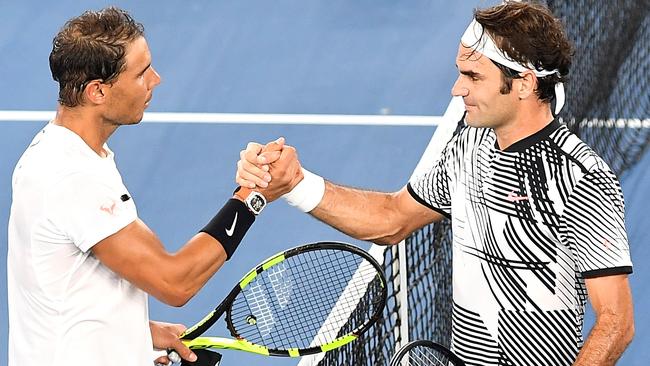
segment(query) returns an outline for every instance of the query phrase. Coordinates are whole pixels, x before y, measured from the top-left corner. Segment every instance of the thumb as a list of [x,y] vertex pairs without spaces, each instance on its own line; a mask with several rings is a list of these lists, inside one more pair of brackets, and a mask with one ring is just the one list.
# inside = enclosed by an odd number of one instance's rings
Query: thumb
[[261,154],[258,155],[257,160],[258,164],[269,164],[275,162],[280,156],[280,154],[285,144],[285,138],[280,136],[277,140],[267,143],[262,150]]
[[263,149],[263,152],[275,151],[279,151],[283,148],[285,143],[285,139],[284,137],[280,137],[274,141],[272,141],[266,144]]

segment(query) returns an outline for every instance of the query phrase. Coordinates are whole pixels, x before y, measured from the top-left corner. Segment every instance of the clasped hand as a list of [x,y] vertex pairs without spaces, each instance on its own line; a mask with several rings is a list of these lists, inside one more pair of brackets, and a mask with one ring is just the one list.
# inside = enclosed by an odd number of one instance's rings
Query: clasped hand
[[300,163],[298,159],[296,148],[285,144],[285,139],[281,137],[264,145],[254,142],[250,142],[245,149],[240,152],[240,159],[237,164],[236,182],[241,186],[250,188],[260,192],[264,195],[268,202],[274,201],[282,195],[289,192],[303,179],[303,175]]

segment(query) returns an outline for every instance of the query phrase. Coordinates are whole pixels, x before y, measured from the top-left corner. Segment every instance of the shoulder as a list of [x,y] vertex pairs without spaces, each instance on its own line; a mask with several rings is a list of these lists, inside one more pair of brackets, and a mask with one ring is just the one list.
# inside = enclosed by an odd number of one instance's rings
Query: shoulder
[[568,158],[571,162],[585,174],[601,171],[607,172],[611,172],[609,165],[588,145],[572,132],[564,125],[563,125],[550,136],[552,140],[557,146]]
[[496,136],[493,130],[489,128],[480,128],[468,126],[463,121],[463,124],[459,126],[454,136],[448,146],[454,150],[457,154],[462,155],[466,154],[481,146],[494,146],[496,141]]

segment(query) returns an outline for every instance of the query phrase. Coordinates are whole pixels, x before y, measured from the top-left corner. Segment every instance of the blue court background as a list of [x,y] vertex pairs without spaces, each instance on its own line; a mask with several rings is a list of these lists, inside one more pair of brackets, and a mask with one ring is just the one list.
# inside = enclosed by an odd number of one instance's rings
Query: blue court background
[[[442,115],[449,100],[449,90],[457,74],[453,64],[459,38],[470,19],[473,7],[490,5],[495,1],[469,1],[413,0],[405,2],[383,0],[167,1],[112,2],[96,1],[65,1],[51,2],[1,0],[0,11],[0,110],[53,110],[56,106],[57,87],[50,77],[47,60],[53,36],[65,21],[87,9],[97,9],[112,4],[128,9],[145,26],[154,64],[164,80],[155,92],[149,112],[193,112]],[[110,141],[125,182],[132,193],[142,219],[158,234],[169,250],[174,252],[206,222],[230,195],[234,186],[234,173],[239,151],[251,140],[266,141],[285,135],[289,144],[297,146],[303,165],[335,182],[381,190],[397,190],[407,182],[435,127],[279,125],[167,124],[145,123],[118,130]],[[368,248],[368,243],[354,241],[280,202],[273,204],[261,215],[236,254],[184,308],[171,308],[152,299],[150,303],[151,318],[191,324],[213,307],[249,268],[281,249],[318,240],[345,240]],[[646,243],[650,236],[644,211],[650,200],[645,188],[650,180],[649,157],[623,179],[635,273],[631,278],[635,297],[637,334],[620,365],[642,365],[650,357],[648,323],[644,309],[650,302],[646,289],[650,275],[644,264],[650,253]],[[0,366],[7,363],[6,252],[6,228],[11,198],[11,172],[22,151],[45,122],[8,122],[0,122],[0,283]],[[268,358],[224,350],[224,365],[295,365],[297,360]],[[217,325],[212,334],[225,335]]]

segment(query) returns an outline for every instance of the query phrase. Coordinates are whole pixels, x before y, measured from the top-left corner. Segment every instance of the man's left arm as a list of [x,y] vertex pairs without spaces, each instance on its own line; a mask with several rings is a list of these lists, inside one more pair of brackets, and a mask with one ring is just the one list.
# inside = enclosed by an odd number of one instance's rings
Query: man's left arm
[[627,274],[615,275],[591,278],[585,280],[589,298],[596,316],[596,321],[573,366],[606,366],[615,364],[633,338],[634,332],[633,302]]

